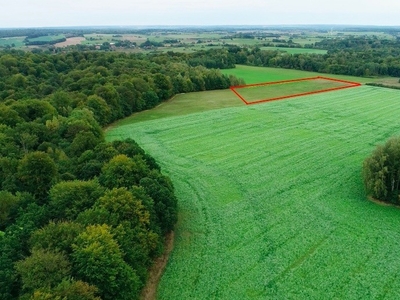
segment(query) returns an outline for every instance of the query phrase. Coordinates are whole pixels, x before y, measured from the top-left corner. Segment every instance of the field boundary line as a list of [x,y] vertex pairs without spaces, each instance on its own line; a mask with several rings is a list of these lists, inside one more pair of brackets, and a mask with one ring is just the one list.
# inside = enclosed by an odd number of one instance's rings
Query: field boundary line
[[[332,91],[361,86],[361,83],[346,80],[338,79],[322,76],[316,76],[314,77],[309,77],[296,79],[276,81],[244,85],[234,86],[230,87],[231,91],[235,93],[246,105],[250,105],[285,99],[301,96],[309,95],[326,92]],[[342,86],[323,89],[307,92],[302,93],[298,93],[276,97],[269,98],[253,101],[247,101],[237,90],[239,89],[252,87],[272,85],[280,84],[284,84],[293,82],[308,81],[322,79],[324,80],[338,82],[348,84],[344,86]]]

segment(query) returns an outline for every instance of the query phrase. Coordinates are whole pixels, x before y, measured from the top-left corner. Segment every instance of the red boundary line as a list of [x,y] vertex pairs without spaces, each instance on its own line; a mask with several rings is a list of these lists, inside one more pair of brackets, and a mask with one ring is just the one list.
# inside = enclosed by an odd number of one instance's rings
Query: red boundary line
[[[322,76],[317,76],[315,77],[310,77],[297,79],[269,82],[254,84],[235,86],[231,86],[230,89],[247,105],[257,104],[267,102],[285,99],[295,97],[320,93],[349,88],[356,87],[362,85],[360,83],[344,80],[331,78]],[[237,89],[245,88],[249,87],[258,86],[278,84],[285,83],[303,81],[312,80],[316,80],[318,79],[322,79],[350,84],[346,86],[344,86],[331,88],[302,93],[294,94],[285,96],[270,98],[254,101],[249,102],[244,99],[236,90]]]

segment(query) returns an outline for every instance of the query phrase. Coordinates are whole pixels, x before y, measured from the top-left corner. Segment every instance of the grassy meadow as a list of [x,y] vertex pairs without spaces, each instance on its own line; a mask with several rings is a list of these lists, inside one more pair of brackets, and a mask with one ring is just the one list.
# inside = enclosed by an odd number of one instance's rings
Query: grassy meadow
[[258,83],[285,80],[299,79],[301,78],[319,76],[324,76],[332,78],[345,80],[362,83],[377,82],[383,79],[373,78],[367,78],[350,76],[329,74],[323,74],[315,72],[309,72],[297,70],[293,70],[276,68],[259,67],[240,65],[236,65],[236,68],[230,69],[225,69],[221,70],[222,73],[228,75],[234,75],[240,78],[244,78],[247,84],[254,84]]
[[[132,137],[162,164],[163,171],[173,179],[179,203],[179,219],[176,229],[175,246],[158,289],[158,299],[398,299],[400,295],[400,283],[397,279],[400,262],[398,251],[400,244],[400,210],[394,207],[378,205],[367,200],[361,178],[361,167],[364,159],[375,147],[392,135],[399,134],[400,91],[367,86],[248,106],[241,104],[227,105],[223,96],[232,97],[221,90],[219,96],[224,106],[218,109],[214,92],[210,92],[210,97],[215,97],[213,109],[193,111],[199,101],[206,101],[208,92],[183,95],[165,104],[158,116],[127,121],[106,131],[108,140]],[[177,100],[184,102],[186,96],[187,102],[176,115],[165,107]],[[293,79],[294,73],[288,70],[287,77],[273,80]],[[284,76],[284,70],[275,70],[275,77]],[[272,70],[264,68],[265,74]]]
[[198,92],[176,95],[174,98],[162,103],[155,108],[137,113],[131,116],[121,120],[110,126],[110,129],[124,125],[163,118],[182,115],[216,109],[239,106],[244,106],[243,102],[230,90],[214,90],[216,91]]
[[350,84],[337,81],[329,80],[321,78],[317,79],[313,79],[301,81],[297,81],[283,82],[271,84],[259,85],[252,85],[239,88],[235,88],[235,92],[239,94],[247,103],[252,103],[270,99],[280,98],[284,97],[288,97],[301,94],[323,92],[329,89],[337,89],[351,86]]

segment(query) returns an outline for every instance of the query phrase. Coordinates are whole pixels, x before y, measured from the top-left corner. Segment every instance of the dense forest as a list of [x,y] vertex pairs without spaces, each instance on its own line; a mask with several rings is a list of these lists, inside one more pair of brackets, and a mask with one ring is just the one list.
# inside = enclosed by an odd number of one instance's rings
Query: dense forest
[[153,261],[162,251],[165,234],[172,230],[177,219],[177,202],[171,181],[161,173],[159,165],[132,140],[105,142],[102,128],[114,121],[138,111],[151,108],[179,93],[225,88],[240,82],[236,78],[223,75],[217,70],[189,65],[185,57],[171,53],[150,55],[103,52],[68,52],[57,54],[49,52],[27,52],[12,50],[0,52],[0,299],[132,299],[137,298],[147,278],[147,271]]

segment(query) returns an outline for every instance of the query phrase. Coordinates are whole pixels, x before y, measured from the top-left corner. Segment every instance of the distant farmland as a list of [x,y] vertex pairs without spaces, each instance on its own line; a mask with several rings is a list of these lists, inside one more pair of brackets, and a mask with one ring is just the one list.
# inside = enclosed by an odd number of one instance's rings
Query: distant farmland
[[55,44],[56,47],[66,47],[68,46],[81,44],[86,39],[83,37],[74,37],[70,38],[67,38],[66,41]]
[[326,54],[327,52],[327,50],[319,49],[301,48],[297,48],[279,47],[261,47],[261,50],[272,50],[284,52],[291,54],[301,54],[305,53],[318,54]]
[[60,42],[64,42],[66,39],[66,38],[64,34],[60,34],[56,35],[46,35],[32,38],[28,37],[24,40],[25,44],[28,46],[39,46],[46,45],[50,44],[53,45]]
[[16,47],[22,47],[25,45],[23,41],[24,41],[25,37],[13,37],[9,38],[1,38],[0,41],[0,47],[4,47],[8,46],[10,47],[14,45]]
[[[179,200],[179,221],[177,225],[175,247],[159,287],[158,299],[378,299],[383,298],[396,299],[400,298],[400,283],[397,279],[400,262],[398,251],[400,244],[400,212],[398,208],[377,205],[366,199],[361,178],[362,161],[374,149],[376,144],[384,142],[388,137],[400,133],[398,117],[400,113],[400,91],[367,86],[248,106],[242,105],[194,113],[161,115],[155,119],[115,127],[107,132],[107,139],[133,138],[161,163],[163,169],[173,180]],[[287,80],[296,75],[288,72]]]

